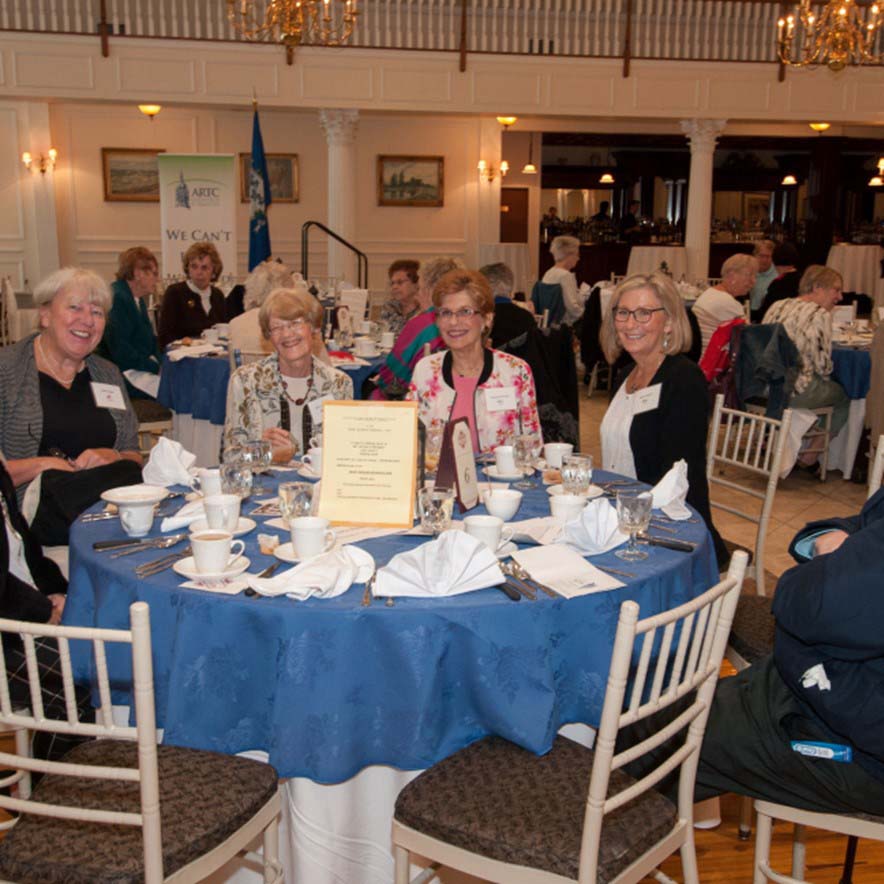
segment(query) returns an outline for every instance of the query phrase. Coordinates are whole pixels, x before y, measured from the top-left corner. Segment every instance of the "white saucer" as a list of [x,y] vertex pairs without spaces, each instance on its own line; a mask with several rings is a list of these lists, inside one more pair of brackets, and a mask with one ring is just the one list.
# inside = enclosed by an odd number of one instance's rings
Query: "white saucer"
[[[587,492],[578,495],[587,499],[587,500],[596,498],[604,494],[604,490],[598,486],[591,484]],[[552,496],[558,496],[566,493],[562,484],[553,485],[547,486],[547,493]]]
[[116,505],[158,503],[167,497],[169,493],[166,487],[143,484],[123,486],[106,490],[101,493],[101,499]]
[[510,556],[518,550],[518,546],[515,542],[509,541],[500,547],[496,553],[496,557],[501,560]]
[[[253,530],[256,526],[256,522],[250,518],[241,516],[234,531],[232,532],[234,537],[238,537],[246,534]],[[210,527],[206,519],[200,519],[190,525],[188,530],[191,532],[201,531]]]
[[302,466],[298,468],[297,473],[301,478],[312,480],[317,480],[321,478],[321,474],[314,472],[312,468],[308,466]]
[[207,572],[201,573],[196,570],[194,558],[189,556],[173,564],[173,570],[180,575],[192,579],[215,579],[235,577],[244,572],[251,565],[250,561],[246,556],[241,555],[223,572]]
[[527,474],[520,471],[510,473],[502,474],[498,472],[498,468],[494,463],[483,468],[486,475],[493,479],[507,481],[520,480]]
[[[279,545],[273,549],[273,555],[282,561],[293,564],[305,561],[296,555],[293,546],[292,542],[287,542]],[[333,546],[326,552],[330,552],[336,548]]]

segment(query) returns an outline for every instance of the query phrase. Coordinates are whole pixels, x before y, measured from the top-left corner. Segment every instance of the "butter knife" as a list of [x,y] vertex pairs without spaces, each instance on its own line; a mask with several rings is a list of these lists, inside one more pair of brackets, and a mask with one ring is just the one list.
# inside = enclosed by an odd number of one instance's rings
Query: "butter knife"
[[508,596],[509,599],[513,601],[521,601],[522,597],[521,593],[507,582],[496,585],[496,588]]
[[639,542],[683,552],[693,552],[698,545],[692,542],[667,538],[656,537],[648,534],[638,534],[637,539]]

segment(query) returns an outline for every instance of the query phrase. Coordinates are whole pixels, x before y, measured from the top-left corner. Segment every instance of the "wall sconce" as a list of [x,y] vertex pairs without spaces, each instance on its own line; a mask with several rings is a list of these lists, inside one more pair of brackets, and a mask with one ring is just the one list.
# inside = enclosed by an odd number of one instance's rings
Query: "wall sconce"
[[808,124],[810,128],[819,134],[821,134],[826,131],[831,127],[831,124],[827,122],[812,122]]
[[37,168],[41,174],[45,174],[47,169],[54,170],[56,163],[58,154],[57,150],[50,147],[45,158],[42,152],[36,160],[35,160],[30,152],[24,151],[21,157],[22,161],[28,171],[32,172],[32,166],[36,163]]
[[599,182],[601,184],[614,184],[615,180],[612,174],[608,172],[606,172],[601,175]]
[[[492,183],[497,173],[493,165],[487,164],[484,160],[480,160],[477,167],[480,178]],[[500,178],[505,177],[509,170],[509,165],[506,160],[502,160],[499,167]]]
[[138,109],[141,113],[149,118],[152,123],[155,116],[162,110],[162,106],[158,104],[138,104]]
[[797,185],[797,180],[795,176],[791,174],[786,174],[783,178],[780,185],[786,186],[790,186]]

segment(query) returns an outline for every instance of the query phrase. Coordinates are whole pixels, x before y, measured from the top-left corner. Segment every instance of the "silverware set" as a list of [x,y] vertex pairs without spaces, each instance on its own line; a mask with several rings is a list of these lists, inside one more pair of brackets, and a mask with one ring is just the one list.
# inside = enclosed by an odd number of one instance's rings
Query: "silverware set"
[[140,565],[135,568],[135,573],[137,577],[142,578],[153,576],[173,566],[175,562],[192,554],[190,544],[182,550]]

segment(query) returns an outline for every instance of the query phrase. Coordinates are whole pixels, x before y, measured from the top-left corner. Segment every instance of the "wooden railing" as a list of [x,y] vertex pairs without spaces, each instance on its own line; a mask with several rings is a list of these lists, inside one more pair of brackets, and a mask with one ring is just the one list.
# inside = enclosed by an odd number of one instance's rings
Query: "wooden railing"
[[[631,59],[776,62],[775,35],[781,4],[778,0],[534,0],[360,0],[358,24],[348,45],[362,48],[461,52],[462,61],[468,53],[487,53],[623,59],[625,74]],[[106,47],[117,38],[136,37],[233,41],[242,40],[227,20],[225,0],[0,0],[0,30],[100,35]],[[268,0],[255,0],[260,7]]]

